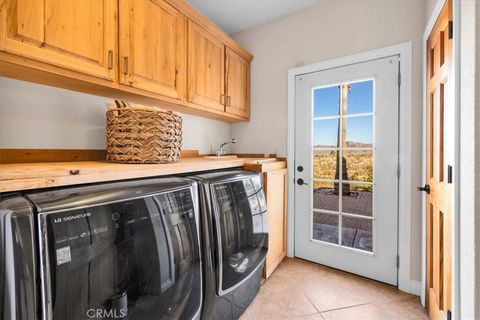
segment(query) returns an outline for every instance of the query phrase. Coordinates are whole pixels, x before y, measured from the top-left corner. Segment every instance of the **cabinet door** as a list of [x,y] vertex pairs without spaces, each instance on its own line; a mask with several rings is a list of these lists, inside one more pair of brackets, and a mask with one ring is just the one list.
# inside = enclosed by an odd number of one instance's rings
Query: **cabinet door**
[[226,50],[226,113],[233,114],[245,118],[249,118],[249,81],[250,77],[249,72],[249,62],[227,47]]
[[224,85],[225,47],[223,43],[208,32],[190,20],[188,26],[188,101],[207,108],[224,111],[225,107],[224,91],[225,89]]
[[185,75],[186,57],[185,48],[186,44],[185,31],[185,16],[162,0],[120,0],[120,83],[142,90],[182,100],[185,86]]
[[0,33],[0,50],[53,65],[63,67],[83,73],[107,79],[114,80],[115,70],[116,15],[117,5],[116,0],[77,0],[73,1],[57,0],[4,0],[0,8],[1,12]]
[[265,278],[268,278],[270,275],[286,256],[286,229],[287,225],[286,214],[286,201],[287,169],[278,169],[264,173],[264,182],[268,214],[269,238],[268,242],[269,246],[266,259],[265,270]]

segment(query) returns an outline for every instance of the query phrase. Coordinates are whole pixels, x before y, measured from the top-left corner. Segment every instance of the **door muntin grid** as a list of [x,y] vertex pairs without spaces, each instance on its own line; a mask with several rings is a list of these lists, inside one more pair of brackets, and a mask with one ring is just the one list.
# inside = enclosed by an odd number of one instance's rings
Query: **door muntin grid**
[[[374,177],[374,165],[375,141],[374,137],[375,119],[375,79],[371,78],[326,85],[312,88],[311,115],[311,174],[310,239],[325,244],[373,255],[375,251],[375,216],[373,203],[375,186]],[[324,101],[332,103],[337,95],[338,105],[326,106],[328,110],[321,110],[319,101],[322,97],[321,90],[328,92]],[[350,132],[358,131],[364,130],[358,136],[363,137],[363,141],[348,140]],[[360,94],[365,104],[361,106],[358,102],[350,98],[353,94]],[[353,200],[345,198],[354,196],[362,198],[357,202],[362,204],[356,206]],[[327,125],[323,128],[315,124],[322,121]],[[347,155],[356,153],[357,157],[353,156]],[[358,174],[363,169],[365,174]],[[351,175],[347,176],[349,168]],[[322,164],[322,160],[328,162]]]

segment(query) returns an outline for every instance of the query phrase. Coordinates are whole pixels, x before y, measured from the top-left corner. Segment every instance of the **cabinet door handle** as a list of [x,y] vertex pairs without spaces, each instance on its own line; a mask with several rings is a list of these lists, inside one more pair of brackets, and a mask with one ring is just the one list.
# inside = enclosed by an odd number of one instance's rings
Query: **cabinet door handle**
[[231,96],[227,96],[227,100],[226,98],[227,104],[226,102],[227,106],[229,106],[231,105]]
[[113,69],[113,50],[109,50],[108,53],[108,68],[109,70]]
[[123,62],[123,74],[126,75],[128,74],[128,57],[124,57]]
[[226,95],[222,94],[220,96],[220,104],[225,105],[225,96]]

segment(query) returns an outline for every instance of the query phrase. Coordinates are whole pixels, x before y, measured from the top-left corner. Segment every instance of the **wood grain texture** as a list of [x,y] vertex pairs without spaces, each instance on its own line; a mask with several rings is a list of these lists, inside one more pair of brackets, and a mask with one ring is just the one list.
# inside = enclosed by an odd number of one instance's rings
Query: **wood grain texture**
[[188,91],[187,100],[196,105],[215,110],[224,112],[225,110],[225,47],[223,43],[213,35],[192,21],[188,21],[188,68],[187,77],[188,81],[187,85]]
[[83,74],[79,74],[74,71],[60,68],[31,60],[27,60],[4,52],[0,52],[0,76],[38,83],[80,92],[102,96],[108,98],[115,98],[145,105],[156,106],[166,110],[170,110],[209,118],[228,122],[232,122],[246,121],[243,118],[220,111],[202,107],[188,103],[179,104],[179,100],[116,83],[111,83],[105,80]]
[[249,161],[246,161],[245,165],[245,169],[247,170],[264,173],[265,172],[287,168],[287,162],[285,161],[278,161],[278,159],[275,161],[269,161],[267,157],[266,159],[257,159]]
[[263,173],[268,213],[269,246],[265,266],[265,278],[269,277],[286,256],[287,233],[287,196],[286,192],[287,184],[287,169],[281,169],[277,170],[273,170]]
[[[96,150],[88,149],[84,150],[80,149],[0,149],[0,164],[31,163],[58,162],[89,161],[102,161],[106,159],[106,150]],[[181,158],[196,158],[200,156],[198,150],[181,150]]]
[[448,183],[447,158],[449,154],[453,152],[453,145],[449,140],[451,135],[448,134],[446,123],[450,120],[446,115],[451,114],[454,107],[454,90],[451,79],[453,71],[452,48],[452,41],[448,36],[449,23],[452,19],[452,0],[448,0],[445,5],[427,41],[427,151],[426,160],[427,182],[431,190],[426,199],[426,240],[427,308],[430,318],[434,320],[447,319],[448,312],[451,308],[452,280],[451,272],[452,260],[452,197],[453,193],[452,184]]
[[82,73],[113,81],[116,72],[115,68],[110,69],[108,62],[110,50],[115,55],[117,21],[116,17],[117,7],[117,2],[113,0],[100,0],[96,1],[84,0],[73,1],[49,0],[26,1],[22,0],[5,0],[4,5],[0,6],[1,25],[0,40],[0,50],[13,53],[20,56],[49,64],[66,68]]
[[282,261],[286,257],[287,223],[287,170],[286,161],[279,161],[276,159],[271,160],[267,158],[265,159],[251,159],[244,164],[244,169],[250,171],[258,172],[262,173],[264,190],[266,199],[268,214],[268,239],[269,247],[263,272],[264,278],[268,278]]
[[227,34],[219,28],[211,21],[203,15],[192,6],[185,0],[165,0],[180,11],[190,20],[194,22],[201,27],[212,34],[215,34],[217,38],[223,42],[227,46],[233,49],[245,59],[249,62],[253,59],[253,55],[246,50],[241,46]]
[[[252,56],[183,0],[168,1],[162,0],[137,1],[131,0],[80,0],[76,1],[46,0],[31,1],[19,0],[3,0],[0,9],[0,76],[38,83],[101,96],[161,107],[161,108],[229,122],[236,122],[248,120],[244,113],[225,111],[225,69],[225,44],[246,62],[251,61]],[[209,41],[201,41],[203,55],[190,57],[189,61],[200,62],[195,77],[199,85],[198,91],[191,89],[187,95],[187,87],[193,88],[187,81],[187,23],[188,19],[208,36]],[[243,91],[242,80],[236,87]],[[233,96],[245,97],[247,93]]]
[[242,167],[248,162],[252,162],[257,159],[243,158],[238,158],[220,159],[216,160],[200,158],[185,158],[176,163],[168,164],[122,164],[103,161],[54,162],[40,163],[30,163],[0,164],[0,192],[5,192],[63,186],[118,180],[179,174],[212,170],[231,168]]
[[248,61],[243,58],[233,50],[227,47],[225,54],[226,56],[225,61],[225,76],[226,98],[226,112],[230,114],[234,114],[248,120],[250,111],[250,65]]
[[183,100],[186,81],[186,21],[184,15],[163,0],[149,0],[141,1],[129,0],[120,2],[119,12],[120,20],[119,40],[120,54],[120,83],[132,87],[177,99]]

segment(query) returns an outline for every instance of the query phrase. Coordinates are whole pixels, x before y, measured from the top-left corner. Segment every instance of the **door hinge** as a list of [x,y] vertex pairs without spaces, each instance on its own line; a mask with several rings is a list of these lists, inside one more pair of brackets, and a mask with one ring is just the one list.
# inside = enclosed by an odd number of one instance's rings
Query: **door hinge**
[[397,177],[399,178],[401,174],[401,168],[399,164],[397,166]]
[[453,21],[450,20],[448,23],[448,37],[449,39],[453,39]]
[[448,309],[447,312],[447,320],[451,320],[452,318],[452,313],[450,309]]
[[400,258],[398,254],[396,257],[396,267],[399,268],[400,264]]
[[450,165],[448,165],[447,168],[447,183],[451,184],[453,181],[453,167]]
[[400,71],[398,74],[398,85],[400,88],[401,84],[402,78]]

